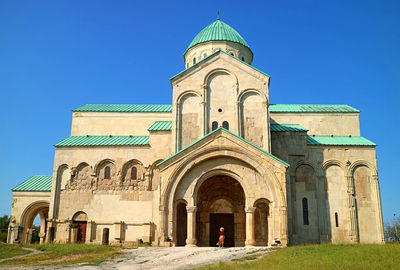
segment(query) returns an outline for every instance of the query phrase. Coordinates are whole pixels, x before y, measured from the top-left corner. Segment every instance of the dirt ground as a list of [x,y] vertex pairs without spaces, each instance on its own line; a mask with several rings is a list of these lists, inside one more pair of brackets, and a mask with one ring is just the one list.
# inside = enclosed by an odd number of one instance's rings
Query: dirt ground
[[224,262],[244,257],[246,256],[269,252],[272,249],[265,247],[244,247],[228,248],[206,247],[170,247],[166,248],[142,248],[125,250],[123,255],[110,261],[105,262],[99,266],[79,266],[69,267],[68,269],[91,270],[128,269],[132,270],[139,269],[143,270],[150,269],[155,270],[160,269],[164,270],[191,269],[206,264],[210,264],[220,262]]

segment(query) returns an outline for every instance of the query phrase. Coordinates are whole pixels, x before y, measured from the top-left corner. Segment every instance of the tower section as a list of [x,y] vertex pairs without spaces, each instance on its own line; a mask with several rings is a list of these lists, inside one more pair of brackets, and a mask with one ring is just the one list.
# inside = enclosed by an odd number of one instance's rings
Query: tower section
[[179,151],[211,132],[221,127],[241,137],[266,151],[270,151],[270,141],[268,99],[269,76],[252,66],[253,54],[245,40],[231,27],[222,21],[217,20],[205,28],[193,39],[185,53],[186,69],[170,79],[173,89],[173,134],[175,138],[172,149]]

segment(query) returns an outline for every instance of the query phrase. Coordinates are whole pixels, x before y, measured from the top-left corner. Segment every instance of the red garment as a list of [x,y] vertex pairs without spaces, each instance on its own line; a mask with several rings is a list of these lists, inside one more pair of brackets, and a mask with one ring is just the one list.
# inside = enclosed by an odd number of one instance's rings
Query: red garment
[[220,235],[224,236],[225,236],[225,235],[224,231],[219,231],[219,236],[222,236]]

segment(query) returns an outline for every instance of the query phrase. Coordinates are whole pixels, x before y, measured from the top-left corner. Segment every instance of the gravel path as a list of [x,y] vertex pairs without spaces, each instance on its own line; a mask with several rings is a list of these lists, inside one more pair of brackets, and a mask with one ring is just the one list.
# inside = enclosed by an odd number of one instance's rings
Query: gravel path
[[19,255],[14,256],[2,259],[0,259],[0,263],[1,262],[9,260],[16,258],[18,258],[30,256],[43,252],[35,249],[30,248],[22,247],[22,249],[27,250],[32,252],[30,253]]
[[189,269],[201,266],[202,265],[228,261],[251,255],[260,254],[264,254],[272,249],[271,248],[263,247],[244,247],[228,248],[206,247],[176,247],[158,248],[154,247],[152,248],[142,248],[125,250],[123,255],[111,261],[107,261],[99,266],[75,266],[67,269],[92,270],[96,270],[127,269],[132,270],[139,269],[144,270],[148,269],[157,270],[166,270]]

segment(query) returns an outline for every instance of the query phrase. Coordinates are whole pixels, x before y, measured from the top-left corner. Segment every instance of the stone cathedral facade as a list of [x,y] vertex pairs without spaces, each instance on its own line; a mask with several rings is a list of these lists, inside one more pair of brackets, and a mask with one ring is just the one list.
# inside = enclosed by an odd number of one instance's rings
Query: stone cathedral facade
[[73,110],[71,136],[55,144],[54,169],[51,176],[34,176],[14,188],[8,243],[30,243],[35,232],[32,228],[33,219],[40,214],[41,223],[39,235],[41,242],[76,243],[128,243],[140,240],[156,246],[214,246],[217,241],[219,227],[225,227],[227,246],[281,245],[285,246],[306,243],[380,243],[384,242],[375,144],[360,135],[359,111],[347,105],[315,105],[271,104],[269,97],[270,76],[252,66],[253,53],[244,39],[233,28],[218,19],[202,30],[192,41],[184,54],[185,69],[170,79],[173,93],[172,105],[121,105],[89,104]]

